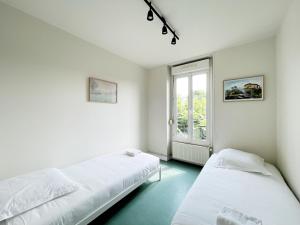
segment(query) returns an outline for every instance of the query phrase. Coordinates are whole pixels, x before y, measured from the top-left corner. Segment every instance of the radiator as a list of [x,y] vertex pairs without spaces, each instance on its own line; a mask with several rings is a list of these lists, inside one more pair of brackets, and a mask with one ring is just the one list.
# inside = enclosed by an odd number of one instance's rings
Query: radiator
[[209,147],[207,147],[196,145],[183,143],[177,142],[172,142],[172,158],[183,161],[192,163],[200,165],[204,165],[209,158]]

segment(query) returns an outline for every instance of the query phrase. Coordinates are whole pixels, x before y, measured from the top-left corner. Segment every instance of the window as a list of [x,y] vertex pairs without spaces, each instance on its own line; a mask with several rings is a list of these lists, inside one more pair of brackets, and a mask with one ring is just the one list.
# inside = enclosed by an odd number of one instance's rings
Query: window
[[182,66],[172,68],[173,82],[173,115],[174,119],[173,130],[173,140],[188,143],[200,144],[205,145],[209,145],[210,135],[209,109],[210,85],[210,79],[209,60],[205,60],[205,62],[199,61],[191,65],[185,64],[183,68]]
[[189,103],[189,81],[188,77],[179,77],[181,78],[177,78],[175,83],[176,85],[176,118],[177,123],[176,136],[182,138],[188,138],[188,129],[189,125],[188,121],[189,107],[188,101]]

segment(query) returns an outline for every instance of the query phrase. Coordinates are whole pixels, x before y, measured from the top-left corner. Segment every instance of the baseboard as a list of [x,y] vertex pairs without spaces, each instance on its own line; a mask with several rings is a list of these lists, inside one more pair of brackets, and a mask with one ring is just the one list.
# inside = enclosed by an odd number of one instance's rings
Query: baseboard
[[155,156],[160,158],[161,160],[166,161],[170,160],[171,158],[171,156],[168,156],[155,153],[151,152],[147,152],[147,153]]

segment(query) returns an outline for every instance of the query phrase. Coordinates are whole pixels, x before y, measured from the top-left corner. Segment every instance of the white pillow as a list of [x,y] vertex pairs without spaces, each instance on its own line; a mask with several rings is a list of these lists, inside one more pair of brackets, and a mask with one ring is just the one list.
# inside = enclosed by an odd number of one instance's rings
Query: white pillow
[[225,149],[223,150],[217,154],[217,157],[215,167],[221,168],[238,170],[247,172],[251,172],[260,173],[266,175],[273,175],[265,168],[264,163],[264,159],[255,154],[244,152],[240,150],[232,149]]
[[0,181],[0,221],[13,217],[18,215],[54,199],[65,195],[75,191],[78,189],[78,186],[71,180],[67,177],[58,169],[53,168],[39,171],[28,174],[15,177]]

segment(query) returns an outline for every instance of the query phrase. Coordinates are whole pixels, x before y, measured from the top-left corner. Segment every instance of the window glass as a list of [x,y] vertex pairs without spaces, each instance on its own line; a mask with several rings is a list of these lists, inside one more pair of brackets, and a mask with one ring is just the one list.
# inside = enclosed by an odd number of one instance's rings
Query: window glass
[[201,74],[192,76],[192,85],[193,113],[193,120],[193,130],[192,134],[194,140],[205,140],[207,136],[207,128],[206,130],[207,122],[206,112],[207,96],[207,91],[206,93],[207,85],[207,75],[208,74],[205,73]]
[[188,138],[188,127],[189,121],[188,122],[189,103],[188,105],[189,99],[189,78],[187,77],[183,77],[181,78],[177,78],[176,81],[176,97],[177,101],[176,105],[177,109],[177,120],[176,135],[180,138]]

